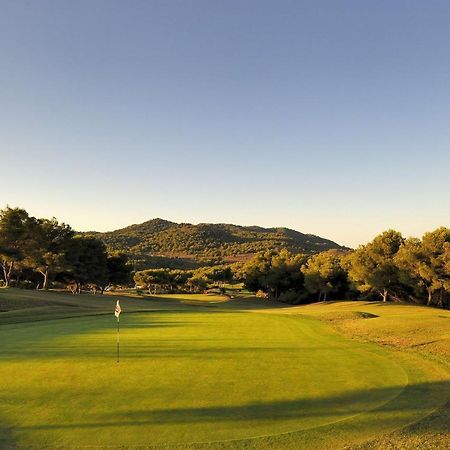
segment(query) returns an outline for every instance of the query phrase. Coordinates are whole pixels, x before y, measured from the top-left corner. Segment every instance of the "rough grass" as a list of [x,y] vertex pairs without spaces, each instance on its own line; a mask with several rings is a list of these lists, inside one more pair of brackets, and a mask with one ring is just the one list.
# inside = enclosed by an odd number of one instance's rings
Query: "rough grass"
[[[369,341],[408,352],[412,354],[419,354],[428,359],[436,360],[442,365],[450,370],[450,311],[444,311],[440,309],[404,304],[396,304],[377,302],[326,302],[289,309],[288,314],[305,314],[329,323],[342,334],[361,340]],[[441,407],[428,416],[410,426],[364,443],[354,448],[363,449],[385,448],[390,449],[450,449],[450,403],[444,403]]]
[[440,358],[444,363],[450,361],[450,311],[435,308],[405,304],[396,304],[377,302],[356,302],[334,302],[313,304],[289,309],[290,314],[305,314],[329,322],[340,332],[349,336],[367,340],[383,345],[387,345],[400,349],[412,349],[425,355]]
[[[99,296],[3,289],[0,296],[0,331],[2,350],[0,357],[0,448],[138,448],[207,449],[244,448],[260,449],[335,448],[448,448],[448,409],[443,407],[450,393],[447,346],[449,313],[429,308],[348,302],[297,307],[288,307],[250,298],[229,300],[215,296],[121,296],[122,362],[115,363],[115,322],[112,313],[117,295]],[[429,346],[431,328],[435,346]]]

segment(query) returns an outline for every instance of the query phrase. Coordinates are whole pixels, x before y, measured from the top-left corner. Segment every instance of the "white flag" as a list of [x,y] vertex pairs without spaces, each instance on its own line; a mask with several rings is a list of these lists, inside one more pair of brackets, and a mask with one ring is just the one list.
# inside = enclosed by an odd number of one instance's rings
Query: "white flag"
[[117,319],[119,319],[120,313],[121,313],[121,309],[120,305],[119,300],[117,300],[115,308],[115,310],[114,314]]

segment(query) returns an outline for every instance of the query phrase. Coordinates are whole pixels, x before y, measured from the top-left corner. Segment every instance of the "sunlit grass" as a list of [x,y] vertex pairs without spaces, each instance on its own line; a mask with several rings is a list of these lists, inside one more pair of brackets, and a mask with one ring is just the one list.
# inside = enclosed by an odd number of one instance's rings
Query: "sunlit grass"
[[[421,420],[448,400],[450,383],[445,367],[412,352],[397,351],[345,337],[330,328],[329,324],[350,336],[376,340],[398,325],[388,338],[400,350],[400,337],[414,335],[417,343],[426,338],[425,331],[417,332],[424,319],[427,327],[435,324],[437,336],[444,337],[446,332],[439,322],[447,320],[447,312],[426,308],[349,302],[273,309],[269,302],[258,300],[232,300],[216,295],[137,297],[112,293],[106,296],[24,291],[4,289],[0,293],[0,322],[0,381],[0,447],[45,448],[105,447],[136,448],[140,446],[173,444],[173,448],[253,448],[258,449],[337,448],[369,441]],[[121,363],[115,363],[116,322],[112,313],[115,298],[120,298],[123,311],[121,318]],[[435,432],[439,422],[433,421],[420,434]],[[400,435],[397,442],[417,442]],[[68,314],[62,321],[57,314]]]

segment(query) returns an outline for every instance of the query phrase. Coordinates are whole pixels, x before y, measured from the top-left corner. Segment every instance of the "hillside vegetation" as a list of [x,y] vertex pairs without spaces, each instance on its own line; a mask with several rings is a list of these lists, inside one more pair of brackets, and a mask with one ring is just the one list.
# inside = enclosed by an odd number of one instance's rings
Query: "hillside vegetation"
[[134,261],[138,268],[162,267],[183,268],[195,268],[207,263],[230,262],[248,259],[253,254],[262,251],[285,248],[294,253],[314,253],[331,249],[343,249],[340,245],[330,240],[310,234],[306,234],[287,228],[264,228],[256,226],[242,226],[227,224],[208,224],[204,223],[196,225],[185,223],[180,224],[160,219],[155,219],[111,232],[101,233],[95,232],[89,233],[104,241],[110,251],[117,251],[125,253]]
[[[180,225],[158,219],[111,233],[77,234],[69,225],[58,222],[57,218],[47,219],[32,217],[24,209],[8,207],[0,211],[0,285],[32,289],[66,288],[75,294],[87,290],[104,292],[113,288],[137,287],[152,293],[201,293],[209,289],[223,290],[225,283],[243,283],[245,288],[258,296],[292,304],[347,298],[382,299],[386,301],[405,301],[449,308],[450,304],[450,229],[441,227],[426,233],[420,238],[405,238],[396,230],[385,230],[366,245],[361,245],[353,251],[321,238],[286,229],[267,229],[221,224]],[[127,254],[136,257],[136,252],[141,252],[142,257],[134,267],[129,263]],[[174,268],[173,264],[187,264],[204,266],[193,269]],[[265,246],[271,249],[253,254],[249,252]],[[156,269],[146,259],[159,258]],[[109,250],[105,246],[104,240],[109,241]],[[209,260],[208,255],[220,255]]]

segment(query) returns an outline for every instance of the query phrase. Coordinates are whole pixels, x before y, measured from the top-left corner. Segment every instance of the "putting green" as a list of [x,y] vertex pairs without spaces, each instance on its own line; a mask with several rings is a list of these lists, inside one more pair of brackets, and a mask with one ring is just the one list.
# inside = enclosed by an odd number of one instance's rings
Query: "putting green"
[[[411,358],[394,354],[377,346],[343,338],[313,319],[279,314],[198,311],[194,310],[123,314],[121,318],[121,362],[115,362],[115,325],[113,315],[99,316],[2,326],[0,330],[1,353],[0,360],[0,421],[0,444],[27,447],[137,446],[179,443],[184,449],[189,443],[246,440],[256,448],[280,448],[309,443],[308,447],[332,445],[348,438],[363,439],[377,432],[369,423],[377,420],[377,430],[389,431],[423,416],[439,403],[438,386],[440,376],[431,362],[422,364],[420,371]],[[317,429],[324,440],[317,441]],[[277,445],[273,439],[283,434]]]

